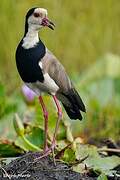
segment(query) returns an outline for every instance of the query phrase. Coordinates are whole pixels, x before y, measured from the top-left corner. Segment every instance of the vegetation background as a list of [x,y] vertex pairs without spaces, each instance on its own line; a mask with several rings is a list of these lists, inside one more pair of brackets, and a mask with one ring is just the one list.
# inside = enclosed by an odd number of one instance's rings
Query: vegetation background
[[[1,137],[12,137],[13,132],[8,129],[12,127],[12,121],[14,114],[16,111],[22,114],[25,114],[29,107],[28,102],[25,101],[21,92],[21,87],[22,83],[16,69],[15,58],[15,53],[17,45],[24,33],[24,23],[25,15],[29,8],[34,7],[43,7],[47,9],[50,19],[54,21],[56,25],[55,31],[51,31],[47,28],[41,31],[40,34],[41,38],[50,50],[58,57],[60,61],[65,67],[70,76],[73,80],[85,103],[87,108],[87,112],[82,122],[76,122],[72,121],[72,126],[71,126],[74,136],[79,136],[85,139],[94,138],[98,139],[103,138],[110,138],[119,139],[120,131],[120,0],[106,0],[78,0],[74,1],[66,0],[15,0],[2,0],[0,3],[0,120],[0,129]],[[40,118],[40,110],[37,110],[35,118]],[[35,102],[32,106],[38,107]],[[65,115],[65,119],[69,118]],[[7,124],[9,127],[5,128]],[[54,107],[52,111],[55,111]]]

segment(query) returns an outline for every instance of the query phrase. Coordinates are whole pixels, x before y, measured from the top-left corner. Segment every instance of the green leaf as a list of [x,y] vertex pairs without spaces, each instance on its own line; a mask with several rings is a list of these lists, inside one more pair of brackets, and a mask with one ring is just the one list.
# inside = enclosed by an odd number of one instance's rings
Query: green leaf
[[14,115],[16,112],[23,116],[25,115],[26,111],[26,106],[23,100],[22,96],[19,96],[21,95],[17,93],[8,97],[7,95],[4,97],[0,97],[0,135],[1,139],[3,136],[3,138],[14,139],[16,134],[14,130],[13,123],[13,119]]
[[[41,128],[37,127],[33,127],[31,128],[29,133],[25,134],[25,138],[31,143],[39,148],[43,148],[44,140],[44,132]],[[18,137],[16,141],[15,142],[16,145],[26,151],[31,151],[29,150],[33,151],[33,148],[27,145],[23,139],[22,137]]]
[[5,95],[5,91],[4,86],[0,84],[0,97],[6,96]]
[[97,179],[98,180],[108,180],[107,176],[105,174],[101,174]]
[[4,138],[6,138],[10,140],[11,138],[13,141],[16,135],[16,133],[13,126],[13,120],[14,114],[11,113],[6,115],[1,119],[0,124],[0,135],[1,139]]
[[[79,160],[83,158],[88,155],[88,158],[84,160],[85,161],[83,163],[85,168],[85,164],[88,168],[95,170],[93,171],[99,171],[97,172],[104,173],[106,175],[110,175],[110,176],[114,173],[110,170],[112,170],[119,165],[120,165],[120,157],[115,156],[107,157],[101,157],[98,152],[97,147],[89,145],[83,145],[77,144],[76,155],[77,160]],[[79,164],[77,168],[77,171],[79,171]],[[80,170],[81,172],[81,169]]]
[[102,172],[108,171],[113,169],[119,165],[120,165],[120,157],[114,156],[109,157],[105,157],[103,158],[99,156],[98,158],[88,161],[89,165],[90,165],[90,164],[94,166],[94,169],[98,169]]
[[73,163],[76,159],[75,155],[75,151],[73,149],[69,148],[65,150],[64,155],[62,159],[66,162]]
[[13,143],[9,142],[6,143],[0,142],[0,157],[13,157],[19,155],[17,154],[22,154],[23,152],[23,150],[15,146]]
[[75,165],[71,168],[73,168],[73,171],[75,171],[79,173],[86,173],[85,164],[81,163],[82,164]]
[[99,156],[98,152],[97,151],[97,147],[92,145],[87,145],[77,144],[76,149],[76,156],[77,160],[83,159],[84,157],[89,156],[89,159],[94,158],[98,158]]

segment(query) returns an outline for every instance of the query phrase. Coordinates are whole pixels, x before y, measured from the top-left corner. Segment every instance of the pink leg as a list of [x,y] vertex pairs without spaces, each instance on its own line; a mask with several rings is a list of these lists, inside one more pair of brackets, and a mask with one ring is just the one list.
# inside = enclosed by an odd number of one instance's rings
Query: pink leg
[[57,108],[58,112],[58,118],[56,124],[55,130],[52,143],[52,149],[54,149],[55,145],[56,137],[59,126],[60,121],[62,118],[62,109],[60,104],[58,100],[54,94],[53,98]]
[[45,138],[44,147],[44,151],[45,153],[48,149],[47,141],[48,129],[48,114],[45,104],[44,104],[42,96],[39,96],[39,101],[41,105],[43,111],[45,122],[45,126],[44,124],[45,128]]
[[35,162],[36,161],[42,158],[47,156],[52,152],[54,152],[56,137],[59,126],[60,121],[62,117],[62,110],[59,102],[56,97],[57,96],[53,96],[53,98],[55,102],[58,112],[58,118],[56,123],[55,132],[54,132],[52,144],[50,148],[48,150],[47,143],[47,137],[48,123],[48,114],[47,112],[41,96],[39,98],[44,114],[46,124],[45,122],[45,150],[44,154],[37,158],[36,158]]

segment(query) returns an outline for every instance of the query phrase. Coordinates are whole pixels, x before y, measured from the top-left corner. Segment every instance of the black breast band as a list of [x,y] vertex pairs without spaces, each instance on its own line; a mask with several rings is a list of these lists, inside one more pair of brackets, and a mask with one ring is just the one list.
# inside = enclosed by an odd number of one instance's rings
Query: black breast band
[[16,62],[18,71],[23,81],[27,83],[31,82],[32,83],[37,81],[37,80],[41,82],[45,81],[43,76],[42,70],[38,64],[39,64],[40,59],[42,59],[45,55],[46,52],[45,47],[41,40],[40,40],[38,44],[35,47],[27,49],[24,49],[22,46],[23,41],[21,41],[17,48],[16,55]]

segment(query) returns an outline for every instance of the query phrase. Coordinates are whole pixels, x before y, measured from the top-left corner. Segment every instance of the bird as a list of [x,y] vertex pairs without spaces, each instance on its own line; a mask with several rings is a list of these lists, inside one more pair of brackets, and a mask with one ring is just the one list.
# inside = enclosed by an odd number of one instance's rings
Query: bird
[[[26,15],[25,22],[25,28],[24,33],[16,49],[16,64],[18,72],[21,78],[25,84],[27,86],[35,92],[38,96],[42,109],[45,123],[44,122],[45,131],[44,154],[46,156],[55,148],[56,144],[56,137],[60,122],[62,118],[62,111],[61,102],[63,106],[70,119],[77,120],[77,119],[82,120],[81,111],[86,112],[85,106],[80,96],[65,70],[64,66],[60,62],[52,52],[48,49],[39,36],[39,31],[44,28],[47,27],[54,31],[55,25],[48,17],[48,13],[46,9],[38,7],[33,8],[29,9]],[[48,112],[42,96],[45,93],[53,97],[53,99],[57,108],[57,114],[58,112],[57,118],[54,135],[53,134],[53,139],[51,143],[51,147],[49,148],[47,143],[48,133]]]

